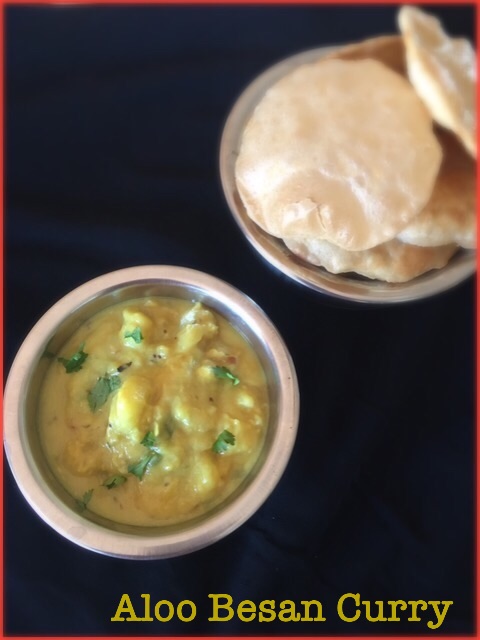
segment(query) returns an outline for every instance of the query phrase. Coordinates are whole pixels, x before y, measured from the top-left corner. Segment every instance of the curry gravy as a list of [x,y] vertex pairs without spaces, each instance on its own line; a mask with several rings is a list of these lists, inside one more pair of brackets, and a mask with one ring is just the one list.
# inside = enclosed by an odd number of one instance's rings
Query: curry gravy
[[268,391],[263,370],[251,346],[224,318],[201,304],[178,299],[154,297],[113,305],[83,324],[52,359],[43,384],[39,404],[39,425],[42,444],[53,473],[75,499],[80,511],[87,509],[116,522],[138,525],[160,525],[181,522],[205,513],[232,493],[253,467],[263,443],[268,421]]

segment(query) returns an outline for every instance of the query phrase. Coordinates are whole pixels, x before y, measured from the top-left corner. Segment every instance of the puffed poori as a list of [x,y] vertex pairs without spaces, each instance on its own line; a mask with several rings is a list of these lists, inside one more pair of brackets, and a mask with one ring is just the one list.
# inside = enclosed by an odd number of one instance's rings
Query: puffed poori
[[399,11],[398,22],[405,41],[408,76],[416,90],[429,109],[435,121],[457,134],[467,149],[475,158],[477,154],[476,131],[476,54],[471,44],[466,38],[452,38],[445,33],[439,20],[414,7],[405,6]]
[[[476,163],[462,148],[463,143],[472,156],[472,150],[458,126],[453,134],[434,122],[437,118],[412,80],[409,53],[412,37],[405,26],[403,35],[387,35],[343,46],[314,62],[299,66],[282,77],[265,92],[244,129],[235,168],[236,187],[248,216],[267,233],[283,240],[293,254],[332,273],[353,272],[368,278],[396,282],[405,282],[433,269],[443,268],[460,247],[471,249],[476,248]],[[464,109],[463,120],[468,122],[476,108],[460,87],[461,96],[457,102],[457,115]],[[409,8],[399,13],[408,24],[417,21],[419,10]],[[450,39],[446,55],[456,56],[465,45],[451,44]],[[465,57],[465,70],[471,57],[467,46]]]
[[281,238],[304,236],[327,240],[347,250],[365,250],[393,238],[417,215],[430,198],[442,156],[441,148],[433,132],[429,114],[409,83],[402,77],[375,60],[352,60],[328,59],[299,67],[269,89],[254,112],[244,132],[236,168],[237,187],[250,216],[268,233]]
[[361,251],[351,251],[345,250],[327,241],[310,238],[298,239],[290,238],[283,241],[293,253],[311,264],[323,267],[333,274],[354,272],[368,278],[382,280],[388,282],[405,282],[427,271],[444,267],[456,250],[456,246],[452,244],[438,247],[421,247],[404,243],[397,239],[394,239],[367,250]]
[[432,196],[426,206],[420,213],[397,237],[404,242],[425,247],[442,245],[452,243],[468,249],[474,249],[476,245],[476,164],[453,135],[445,131],[438,131],[438,135],[443,151],[443,160]]
[[399,35],[385,35],[371,38],[343,46],[324,57],[327,59],[332,58],[347,60],[354,60],[371,59],[379,61],[392,70],[404,76],[407,76],[405,57],[405,48],[403,38]]

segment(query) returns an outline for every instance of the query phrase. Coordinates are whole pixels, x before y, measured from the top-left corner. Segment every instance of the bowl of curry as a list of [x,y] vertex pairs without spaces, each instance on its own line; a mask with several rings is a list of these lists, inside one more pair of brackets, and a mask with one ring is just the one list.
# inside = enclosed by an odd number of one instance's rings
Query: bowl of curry
[[24,497],[43,520],[64,537],[85,548],[114,557],[153,559],[182,555],[212,544],[240,526],[263,504],[277,484],[290,458],[296,435],[299,411],[299,395],[295,368],[285,344],[273,324],[251,299],[222,280],[192,269],[168,266],[141,266],[116,271],[87,282],[62,298],[38,321],[21,346],[8,375],[4,403],[4,445],[9,465]]

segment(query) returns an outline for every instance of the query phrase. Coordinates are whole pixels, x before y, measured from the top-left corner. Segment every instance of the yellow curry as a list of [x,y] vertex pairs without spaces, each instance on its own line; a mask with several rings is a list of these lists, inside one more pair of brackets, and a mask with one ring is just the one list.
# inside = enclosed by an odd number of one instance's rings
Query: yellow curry
[[53,472],[75,499],[79,510],[87,509],[116,522],[148,526],[177,523],[205,513],[231,494],[255,464],[264,440],[268,418],[268,392],[263,370],[251,346],[224,318],[201,304],[178,299],[152,297],[114,305],[96,315],[79,329],[53,358],[42,387],[39,414],[41,440]]

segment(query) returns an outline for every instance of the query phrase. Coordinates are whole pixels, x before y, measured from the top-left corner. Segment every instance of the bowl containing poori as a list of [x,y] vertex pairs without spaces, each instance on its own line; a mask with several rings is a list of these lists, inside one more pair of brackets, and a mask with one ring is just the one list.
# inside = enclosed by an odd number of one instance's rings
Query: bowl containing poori
[[4,447],[14,478],[27,501],[45,522],[70,541],[90,550],[117,557],[147,559],[170,557],[191,552],[218,541],[242,524],[263,504],[278,482],[288,462],[295,441],[299,408],[299,393],[294,365],[284,342],[270,320],[250,298],[220,279],[192,269],[168,266],[144,266],[120,270],[96,278],[70,292],[43,315],[22,343],[9,373],[4,398]]
[[279,62],[258,76],[241,94],[227,118],[220,145],[220,174],[224,193],[233,217],[254,248],[273,266],[292,279],[323,294],[358,302],[395,303],[419,299],[447,290],[471,276],[476,266],[476,129],[475,113],[476,55],[468,40],[448,37],[437,19],[413,7],[403,7],[398,14],[401,34],[385,35],[354,44],[305,51]]

